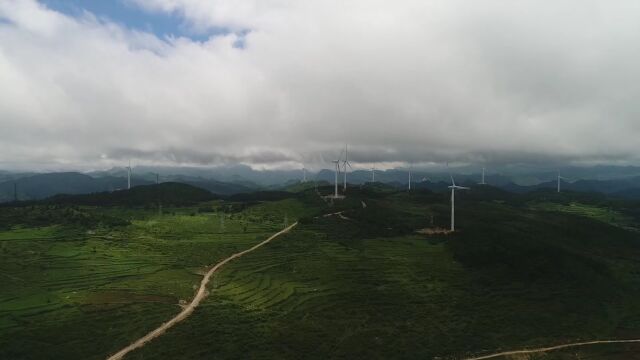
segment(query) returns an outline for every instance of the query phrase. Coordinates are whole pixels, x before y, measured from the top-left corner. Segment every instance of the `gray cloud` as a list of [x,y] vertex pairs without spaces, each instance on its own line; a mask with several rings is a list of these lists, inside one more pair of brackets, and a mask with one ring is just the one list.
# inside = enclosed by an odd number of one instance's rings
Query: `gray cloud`
[[[201,43],[182,38],[160,39],[151,34],[131,31],[88,14],[82,18],[70,18],[30,0],[9,0],[0,2],[0,166],[55,164],[62,166],[109,166],[132,158],[139,163],[204,165],[236,162],[269,167],[318,164],[336,157],[345,141],[350,143],[353,162],[417,163],[435,161],[499,162],[638,162],[639,111],[640,39],[640,4],[634,1],[561,0],[556,2],[487,0],[382,1],[186,0],[128,0],[146,10],[168,12],[182,17],[186,24],[199,29],[227,27],[233,31]],[[240,37],[244,38],[244,49],[233,46]]]

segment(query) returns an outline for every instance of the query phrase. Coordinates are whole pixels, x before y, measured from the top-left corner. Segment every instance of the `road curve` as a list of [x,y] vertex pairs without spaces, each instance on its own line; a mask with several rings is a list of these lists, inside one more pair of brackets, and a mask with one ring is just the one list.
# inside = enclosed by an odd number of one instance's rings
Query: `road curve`
[[218,263],[207,272],[202,280],[198,291],[191,302],[183,308],[181,312],[171,319],[124,348],[108,358],[108,360],[119,360],[132,351],[143,346],[148,342],[162,335],[167,330],[188,317],[199,304],[207,295],[206,286],[214,273],[227,263],[266,244],[277,237],[288,232],[298,224],[296,222],[249,249],[234,254]]
[[539,353],[568,348],[600,344],[630,343],[640,343],[640,339],[629,339],[627,340],[601,340],[582,342],[571,343],[554,346],[521,350],[509,351],[469,358],[464,359],[466,360],[479,360],[490,359],[505,356]]

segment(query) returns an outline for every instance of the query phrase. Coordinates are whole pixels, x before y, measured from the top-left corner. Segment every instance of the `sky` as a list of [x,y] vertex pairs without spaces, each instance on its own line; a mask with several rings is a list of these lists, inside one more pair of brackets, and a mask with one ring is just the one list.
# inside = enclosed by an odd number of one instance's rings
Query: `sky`
[[348,142],[350,159],[355,167],[451,162],[478,164],[640,164],[640,103],[640,2],[633,0],[560,0],[546,3],[538,0],[167,0],[1,0],[0,5],[0,169],[106,168],[127,163],[202,166],[241,163],[257,168],[328,167]]

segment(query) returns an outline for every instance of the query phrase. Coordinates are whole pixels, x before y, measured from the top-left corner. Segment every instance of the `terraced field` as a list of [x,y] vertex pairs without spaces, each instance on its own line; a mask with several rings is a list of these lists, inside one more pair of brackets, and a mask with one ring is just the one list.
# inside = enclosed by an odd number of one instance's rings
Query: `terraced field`
[[[195,208],[171,209],[161,216],[154,211],[124,210],[118,215],[130,218],[132,223],[127,227],[86,229],[63,226],[54,226],[39,228],[16,228],[0,233],[0,275],[3,285],[0,291],[0,358],[100,359],[161,323],[179,311],[178,301],[191,298],[205,268],[230,254],[249,247],[283,227],[284,212],[291,211],[289,218],[295,220],[295,210],[301,206],[294,200],[285,200],[280,205],[268,204],[254,206],[245,212],[228,214],[218,213],[198,213]],[[95,209],[95,211],[118,212],[113,209]]]
[[[398,292],[418,292],[415,288],[424,286],[406,279],[417,269],[412,267],[416,263],[407,263],[409,253],[415,251],[415,246],[425,246],[435,253],[442,252],[442,245],[429,245],[417,239],[379,239],[371,252],[362,247],[355,248],[328,238],[312,226],[282,238],[228,266],[214,282],[212,294],[188,322],[179,325],[162,339],[132,354],[131,358],[193,358],[214,354],[216,358],[235,358],[241,353],[250,358],[299,358],[300,354],[321,357],[331,354],[351,354],[351,342],[360,340],[368,334],[379,337],[381,343],[391,340],[384,333],[397,331],[395,323],[405,323],[408,319],[398,319],[392,324],[378,323],[377,317],[387,318],[383,312],[372,317],[374,308],[389,306],[390,313],[397,314]],[[384,255],[384,251],[399,254],[396,260]],[[360,355],[375,355],[374,348]],[[381,269],[388,269],[381,274],[376,272]],[[405,245],[398,249],[398,242]]]
[[[318,218],[224,269],[212,284],[212,294],[187,322],[179,324],[160,339],[131,354],[130,359],[197,358],[233,359],[238,357],[259,359],[390,358],[463,358],[468,355],[529,346],[555,344],[564,340],[637,334],[640,326],[636,316],[639,310],[632,300],[609,284],[614,278],[591,279],[591,285],[583,284],[579,274],[589,270],[571,262],[584,260],[563,259],[566,275],[558,277],[552,274],[529,275],[502,263],[490,268],[465,265],[456,259],[457,250],[451,247],[451,237],[429,237],[409,234],[394,236],[384,231],[388,224],[378,220],[379,227],[365,227],[359,221],[365,216],[386,216],[377,205],[397,201],[392,198],[368,200],[370,214],[347,213],[349,221],[335,216]],[[551,235],[555,229],[545,230],[537,222],[557,221],[564,226],[575,218],[547,218],[545,214],[518,213],[497,203],[477,204],[462,210],[468,216],[462,223],[468,230],[487,221],[495,228],[495,216],[504,217],[507,211],[513,214],[505,220],[523,234],[507,232],[505,236]],[[413,203],[404,210],[397,204],[391,204],[392,211],[402,211],[404,217],[420,213],[420,206]],[[441,214],[440,204],[422,206],[422,214]],[[609,229],[590,222],[597,230],[586,230],[596,239]],[[483,234],[475,238],[466,234],[457,241],[480,241]],[[568,244],[581,238],[582,234],[567,236]],[[415,218],[404,221],[421,226],[422,220]],[[516,221],[532,221],[526,227]],[[399,194],[400,201],[406,201],[404,194]],[[529,256],[535,259],[539,256],[534,252]]]
[[531,204],[531,209],[561,212],[587,217],[622,228],[636,231],[640,230],[632,217],[612,208],[606,208],[593,205],[574,202],[567,204],[544,202],[539,202]]

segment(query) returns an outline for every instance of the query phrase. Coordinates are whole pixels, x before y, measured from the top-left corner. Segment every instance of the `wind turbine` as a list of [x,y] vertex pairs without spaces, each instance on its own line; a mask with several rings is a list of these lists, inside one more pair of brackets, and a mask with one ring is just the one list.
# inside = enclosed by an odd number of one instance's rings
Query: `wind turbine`
[[411,180],[412,182],[411,173],[411,167],[409,167],[408,175],[409,175],[408,189],[410,192],[411,188]]
[[561,176],[559,172],[558,171],[557,178],[557,192],[560,193],[561,191],[561,180],[567,180],[567,178]]
[[129,165],[127,167],[127,179],[128,189],[131,189],[131,171],[132,171],[131,167],[131,163],[129,160]]
[[478,184],[485,185],[486,185],[485,178],[485,169],[483,166],[482,171],[482,178],[480,183]]
[[305,183],[307,182],[307,169],[305,168],[301,169],[303,170],[303,178],[302,182]]
[[469,190],[469,188],[456,185],[454,180],[451,174],[450,175],[452,185],[447,188],[451,188],[451,227],[450,229],[452,232],[455,231],[455,191],[456,189],[461,190]]
[[340,170],[340,161],[339,159],[337,160],[333,160],[333,162],[335,165],[335,171],[334,190],[334,198],[338,198],[338,177]]
[[375,183],[375,167],[374,165],[371,169],[372,175],[372,183]]
[[349,168],[353,169],[349,161],[348,160],[348,148],[346,144],[345,145],[345,159],[343,162],[343,167],[344,171],[343,178],[343,190],[346,194],[347,184],[347,166],[348,164]]
[[344,148],[337,159],[332,161],[335,165],[335,170],[334,191],[334,198],[339,198],[338,191],[338,181],[340,170],[340,165]]

